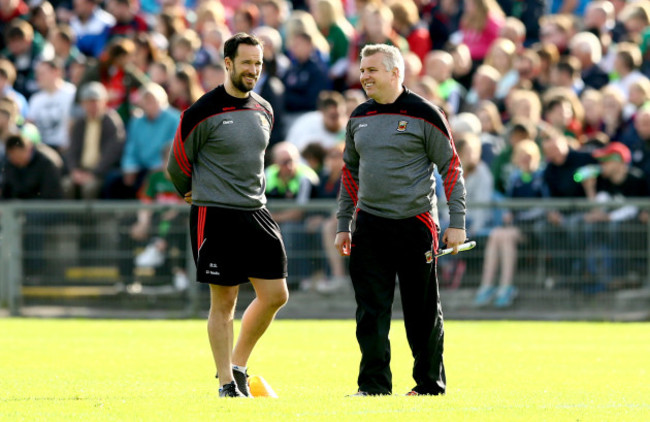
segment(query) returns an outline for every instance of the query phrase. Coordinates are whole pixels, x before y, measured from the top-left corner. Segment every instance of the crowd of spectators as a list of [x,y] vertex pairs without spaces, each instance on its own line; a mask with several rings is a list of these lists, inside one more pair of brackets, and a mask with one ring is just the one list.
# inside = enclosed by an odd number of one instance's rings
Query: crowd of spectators
[[[256,34],[264,41],[264,68],[256,90],[274,106],[275,120],[267,160],[268,196],[300,202],[336,196],[332,157],[339,156],[349,112],[365,98],[359,83],[359,51],[367,43],[388,43],[402,49],[406,64],[405,86],[441,107],[449,117],[471,190],[483,195],[480,200],[470,192],[469,202],[501,197],[589,197],[595,201],[605,196],[647,196],[650,166],[650,0],[356,0],[73,0],[2,0],[0,12],[0,199],[143,199],[173,137],[181,113],[201,95],[224,82],[223,43],[231,34],[242,31]],[[516,247],[520,230],[542,231],[561,227],[569,242],[585,243],[574,231],[598,222],[637,224],[645,223],[648,215],[638,210],[614,215],[549,212],[528,221],[521,215],[506,213],[506,220],[498,221],[470,208],[469,233],[488,240]],[[330,216],[285,212],[280,221],[290,231],[293,224],[301,224],[299,232],[330,233]],[[592,180],[576,181],[575,174],[585,166],[602,164],[603,157],[622,162],[630,169],[620,176],[604,171]],[[497,294],[490,281],[497,269],[491,263],[476,300],[487,305]],[[345,277],[337,260],[328,256],[325,274],[337,279]],[[560,264],[565,271],[590,271],[588,262]],[[502,274],[502,286],[512,286],[512,268]],[[300,267],[294,272],[307,279],[314,270]],[[289,248],[300,241],[287,234]],[[498,302],[511,304],[512,296]],[[539,156],[539,166],[529,162]],[[491,230],[505,224],[509,229]]]

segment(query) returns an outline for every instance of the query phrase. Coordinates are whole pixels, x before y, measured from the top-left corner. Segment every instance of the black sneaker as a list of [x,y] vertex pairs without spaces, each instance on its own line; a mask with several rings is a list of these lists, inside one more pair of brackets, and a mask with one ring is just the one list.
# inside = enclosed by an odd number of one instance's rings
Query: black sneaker
[[232,373],[233,371],[233,377],[237,387],[242,394],[247,397],[251,397],[251,395],[248,383],[248,376],[247,372],[242,372],[234,368],[233,367]]
[[219,389],[219,397],[246,397],[237,387],[237,386],[234,381],[233,381],[228,384],[225,385]]

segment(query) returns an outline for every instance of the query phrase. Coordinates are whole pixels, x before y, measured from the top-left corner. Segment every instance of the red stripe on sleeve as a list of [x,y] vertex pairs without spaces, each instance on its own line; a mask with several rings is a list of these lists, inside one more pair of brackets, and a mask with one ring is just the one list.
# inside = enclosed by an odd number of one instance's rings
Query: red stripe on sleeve
[[354,179],[351,174],[351,173],[345,164],[343,166],[343,170],[345,173],[346,171],[349,176],[352,183],[353,188],[354,187],[356,193],[358,191],[358,187],[355,180]]
[[191,177],[191,167],[188,160],[183,147],[180,135],[180,127],[179,125],[173,144],[173,148],[174,156],[180,168],[186,176]]
[[459,160],[458,156],[454,150],[454,155],[450,164],[450,167],[448,171],[447,177],[444,184],[445,186],[445,193],[448,201],[458,178],[459,170],[458,168],[459,164]]
[[176,132],[174,138],[174,149],[177,162],[185,174],[189,177],[191,177],[192,167],[186,154],[184,147],[184,140],[182,137],[182,131],[183,119],[185,114],[184,111],[181,115],[179,124]]
[[353,201],[356,207],[357,201],[358,203],[358,198],[356,186],[357,186],[349,170],[344,165],[343,170],[343,176],[342,180],[344,181],[344,185],[349,195]]
[[357,202],[357,199],[355,194],[353,190],[350,185],[349,181],[346,174],[344,173],[342,178],[343,184],[348,194],[352,200],[355,206],[356,206]]

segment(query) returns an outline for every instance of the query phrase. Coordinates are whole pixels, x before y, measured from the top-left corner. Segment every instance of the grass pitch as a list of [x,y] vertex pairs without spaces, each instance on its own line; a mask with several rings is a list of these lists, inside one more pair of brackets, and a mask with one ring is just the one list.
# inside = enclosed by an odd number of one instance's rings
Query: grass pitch
[[398,397],[414,386],[410,375],[412,362],[401,321],[394,321],[392,329],[394,397],[345,398],[355,391],[359,354],[354,335],[354,321],[276,321],[262,340],[249,364],[249,373],[262,375],[279,395],[278,399],[232,400],[219,399],[204,321],[129,321],[0,319],[0,421],[366,421],[650,421],[650,324],[498,322],[446,322],[446,358],[448,394],[441,397]]

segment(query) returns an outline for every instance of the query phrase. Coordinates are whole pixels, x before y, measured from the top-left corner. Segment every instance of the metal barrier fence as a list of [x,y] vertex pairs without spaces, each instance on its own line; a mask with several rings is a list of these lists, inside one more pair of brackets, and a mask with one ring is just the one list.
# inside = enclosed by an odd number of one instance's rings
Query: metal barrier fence
[[[188,281],[194,279],[194,268],[187,227],[189,206],[145,205],[135,202],[0,202],[0,307],[9,309],[11,315],[20,315],[22,307],[39,304],[83,304],[90,307],[141,308],[153,307],[178,310],[184,315],[195,315],[199,307],[202,286]],[[473,209],[485,209],[499,223],[473,237],[479,244],[474,250],[438,259],[438,271],[443,295],[463,291],[450,306],[461,314],[476,315],[477,310],[499,306],[492,301],[483,304],[476,302],[476,292],[489,278],[496,291],[500,283],[508,278],[508,263],[514,261],[512,281],[518,292],[513,306],[538,307],[559,310],[595,305],[609,309],[620,308],[620,292],[633,297],[650,290],[650,222],[645,211],[638,217],[607,222],[592,216],[593,222],[584,215],[597,215],[592,211],[604,207],[609,211],[626,207],[634,215],[633,207],[650,211],[650,201],[629,201],[622,203],[596,204],[583,200],[509,200],[496,203],[472,204]],[[343,259],[327,252],[326,247],[333,247],[331,224],[336,204],[330,201],[314,201],[302,207],[302,219],[281,224],[289,256],[290,286],[292,290],[309,292],[332,277],[333,260]],[[274,212],[297,207],[293,202],[269,202],[269,209]],[[505,226],[500,222],[505,211],[513,212],[515,220]],[[558,220],[550,221],[546,217],[551,210],[557,212]],[[250,250],[252,257],[265,251]],[[333,289],[326,293],[335,301]]]

